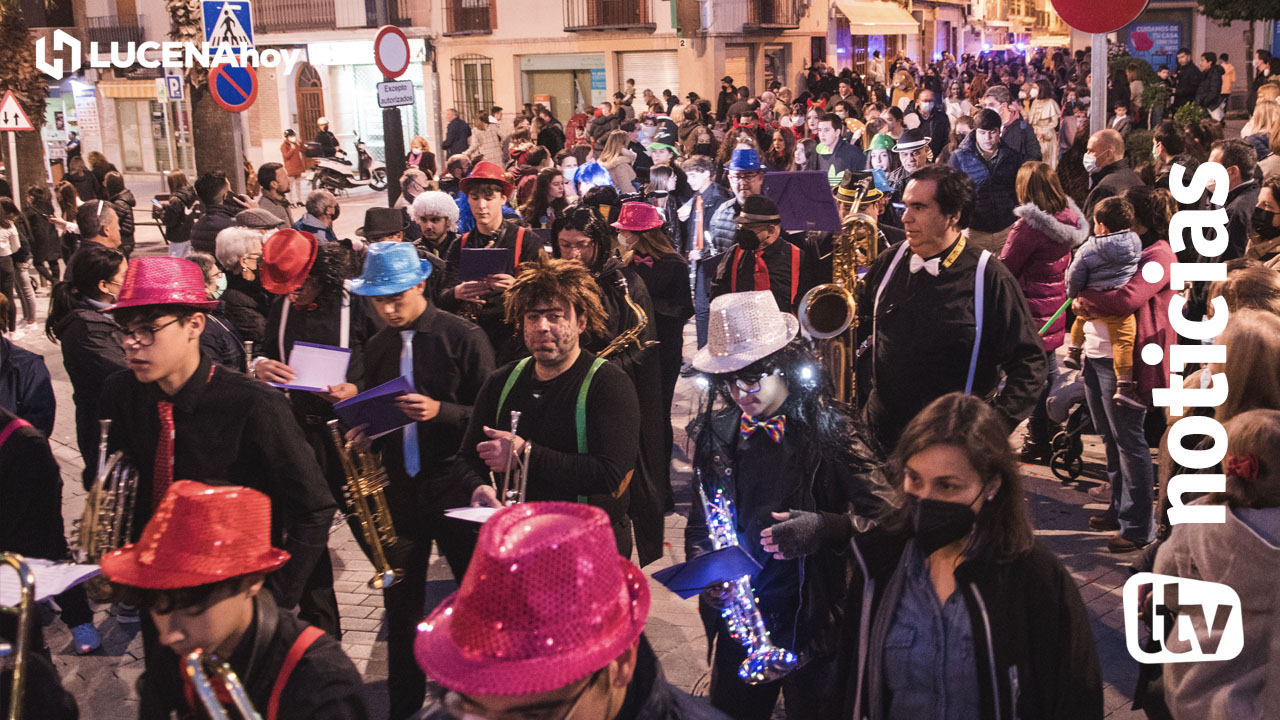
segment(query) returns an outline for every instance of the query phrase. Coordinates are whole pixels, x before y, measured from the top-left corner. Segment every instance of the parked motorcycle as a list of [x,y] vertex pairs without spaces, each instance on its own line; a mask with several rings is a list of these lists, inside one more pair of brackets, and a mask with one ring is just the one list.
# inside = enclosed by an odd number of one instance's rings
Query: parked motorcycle
[[324,189],[336,193],[343,193],[351,188],[367,186],[378,191],[385,190],[388,181],[384,163],[375,160],[368,152],[362,139],[357,138],[355,145],[357,153],[357,163],[353,165],[343,150],[338,147],[335,157],[325,157],[319,144],[315,142],[306,143],[304,150],[305,155],[316,160],[311,182],[311,190]]

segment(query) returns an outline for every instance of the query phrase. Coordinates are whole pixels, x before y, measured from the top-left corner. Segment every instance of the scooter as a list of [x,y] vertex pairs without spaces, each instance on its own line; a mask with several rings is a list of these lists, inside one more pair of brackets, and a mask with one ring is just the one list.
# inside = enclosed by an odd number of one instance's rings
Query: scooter
[[343,193],[352,188],[367,186],[377,191],[385,190],[388,182],[384,163],[375,160],[368,152],[362,139],[357,138],[356,144],[357,156],[357,163],[354,167],[342,149],[338,147],[335,158],[322,156],[319,144],[314,142],[307,143],[304,151],[305,155],[314,159],[316,164],[312,175],[311,184],[312,190],[325,189],[336,194]]

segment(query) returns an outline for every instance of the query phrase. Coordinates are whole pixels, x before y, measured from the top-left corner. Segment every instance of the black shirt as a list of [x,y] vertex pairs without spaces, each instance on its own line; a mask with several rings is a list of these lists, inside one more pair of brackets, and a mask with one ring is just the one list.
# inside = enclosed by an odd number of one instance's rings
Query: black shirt
[[[120,372],[106,380],[101,400],[101,417],[113,420],[107,451],[125,450],[140,472],[135,513],[135,536],[152,514],[152,484],[160,427],[157,403],[164,400],[172,401],[175,434],[173,480],[188,479],[216,485],[242,485],[264,492],[272,499],[273,543],[292,554],[287,564],[269,577],[269,584],[284,607],[295,606],[306,578],[327,544],[328,531],[336,506],[315,458],[292,415],[284,393],[237,373],[216,367],[203,355],[195,373],[173,397],[166,396],[155,383],[140,383],[132,372]],[[86,462],[96,467],[97,447],[85,448]]]
[[[913,274],[909,269],[911,250],[906,250],[881,295],[878,309],[874,309],[876,292],[900,246],[890,247],[876,259],[857,293],[858,341],[874,333],[874,373],[869,379],[871,390],[866,409],[868,420],[886,450],[892,449],[902,428],[925,406],[946,393],[964,390],[976,329],[974,309],[976,270],[982,250],[968,243],[936,278],[923,269]],[[973,386],[975,396],[988,398],[1012,427],[1029,414],[1044,386],[1047,371],[1046,358],[1019,285],[1005,266],[992,256],[987,265],[984,280],[984,324]],[[937,256],[946,259],[957,245],[953,244]],[[1005,386],[998,388],[1003,374]]]
[[[780,310],[794,314],[805,293],[817,283],[815,271],[799,247],[787,241],[785,237],[780,237],[763,250],[763,256],[769,275],[769,289],[773,294]],[[754,282],[755,252],[743,250],[739,253],[739,246],[735,243],[725,254],[721,261],[711,289],[711,298],[730,293],[756,290]],[[736,284],[734,280],[733,267],[735,256],[737,260]],[[793,272],[798,281],[793,289],[792,283]],[[793,269],[793,262],[800,266]]]
[[[385,327],[368,342],[366,362],[367,372],[361,384],[362,390],[382,384],[400,376],[400,357],[403,347],[401,331],[414,330],[413,347],[414,384],[418,392],[440,402],[439,412],[433,419],[417,424],[421,475],[431,477],[448,469],[458,454],[462,439],[471,420],[472,407],[481,388],[494,369],[493,351],[483,332],[475,325],[430,305],[409,327]],[[404,478],[403,431],[388,434],[374,444],[383,454],[384,464],[393,478]]]
[[636,391],[626,374],[607,362],[598,369],[589,387],[586,404],[586,454],[579,454],[575,416],[579,391],[595,356],[584,349],[572,367],[549,381],[537,380],[532,360],[514,384],[502,408],[498,408],[499,397],[516,363],[508,363],[489,376],[481,390],[460,452],[467,465],[472,488],[488,482],[489,468],[479,457],[475,446],[488,439],[482,427],[510,430],[510,410],[522,411],[517,434],[532,443],[527,497],[529,501],[546,500],[576,501],[578,497],[613,494],[627,483],[637,460],[640,419]]
[[[460,284],[460,270],[461,252],[463,248],[505,248],[513,251],[502,271],[515,277],[518,264],[536,260],[542,252],[541,242],[530,230],[514,219],[504,219],[497,232],[487,236],[477,229],[465,234],[448,248],[443,281],[440,287],[440,306],[447,311],[461,314],[464,307],[474,304],[457,300],[452,293],[453,288]],[[486,297],[478,315],[478,323],[485,332],[496,351],[501,354],[510,346],[514,329],[505,322],[501,292],[492,292]],[[514,252],[522,226],[524,231],[517,263]]]

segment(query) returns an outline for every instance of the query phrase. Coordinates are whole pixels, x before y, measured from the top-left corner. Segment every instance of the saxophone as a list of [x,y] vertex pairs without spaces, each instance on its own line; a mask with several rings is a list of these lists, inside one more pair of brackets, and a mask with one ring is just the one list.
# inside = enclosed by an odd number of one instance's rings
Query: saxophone
[[[747,656],[738,669],[738,676],[749,684],[755,685],[778,680],[798,667],[801,661],[795,654],[774,644],[756,602],[749,575],[744,575],[734,580],[724,581],[722,589],[729,598],[728,604],[720,611],[729,629],[729,636],[745,648]],[[733,504],[722,485],[714,488],[714,496],[709,499],[699,470],[695,479],[714,550],[739,545]],[[726,468],[722,471],[726,474],[732,471]]]
[[869,179],[863,183],[849,213],[843,218],[841,234],[835,238],[832,253],[832,281],[812,288],[804,295],[798,308],[798,318],[801,326],[809,336],[821,342],[819,353],[833,383],[835,398],[847,403],[853,403],[855,394],[855,335],[857,318],[854,291],[858,281],[857,268],[869,266],[875,259],[878,249],[878,223],[876,219],[859,212],[860,201],[870,187]]
[[398,540],[385,495],[385,489],[388,484],[387,473],[373,454],[355,449],[345,440],[339,428],[339,420],[333,419],[327,423],[347,480],[344,489],[345,498],[358,520],[368,553],[377,573],[368,582],[369,588],[381,590],[396,584],[404,577],[404,571],[392,567],[387,558],[387,552]]
[[627,280],[620,270],[618,274],[618,283],[623,291],[624,300],[637,320],[632,327],[619,333],[597,356],[601,358],[606,358],[634,343],[638,348],[643,349],[654,343],[650,341],[644,341],[640,339],[648,324],[648,315],[631,297]]

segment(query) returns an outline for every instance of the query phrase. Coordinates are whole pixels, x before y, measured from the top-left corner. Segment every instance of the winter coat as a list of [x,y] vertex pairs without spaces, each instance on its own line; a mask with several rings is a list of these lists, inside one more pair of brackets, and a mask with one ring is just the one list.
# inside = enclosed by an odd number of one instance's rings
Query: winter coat
[[499,127],[496,123],[490,123],[481,130],[473,131],[469,139],[469,145],[465,153],[469,157],[473,164],[482,160],[493,162],[501,167],[505,165],[506,155],[503,140]]
[[265,335],[266,313],[273,297],[263,289],[259,283],[248,281],[238,274],[227,273],[228,287],[221,299],[221,312],[235,327],[242,341],[250,341],[260,347]]
[[[1280,625],[1275,620],[1273,579],[1280,573],[1280,548],[1272,533],[1270,541],[1254,527],[1260,524],[1274,532],[1280,524],[1280,508],[1245,510],[1227,508],[1224,523],[1189,523],[1177,525],[1155,558],[1155,573],[1222,584],[1231,588],[1239,597],[1241,618],[1245,640],[1242,654],[1229,660],[1164,664],[1165,702],[1176,717],[1209,720],[1247,720],[1271,717],[1280,704],[1280,684],[1276,678],[1275,658],[1280,657]],[[1222,637],[1220,629],[1210,633],[1202,623],[1195,623],[1196,646],[1174,633],[1164,640],[1169,651],[1181,653],[1197,647],[1210,648]],[[1211,505],[1206,497],[1191,502],[1196,505]],[[1172,622],[1166,622],[1166,631],[1172,627]],[[1178,606],[1168,605],[1176,613]]]
[[696,120],[684,120],[678,126],[677,134],[679,150],[683,156],[688,157],[693,153],[697,140],[697,131],[703,126]]
[[[972,628],[973,654],[979,685],[979,714],[973,719],[1034,718],[1041,720],[1100,720],[1103,716],[1101,671],[1089,619],[1074,580],[1056,557],[1037,540],[1030,551],[1005,563],[966,559],[955,570],[956,591],[963,594]],[[853,576],[846,606],[842,662],[847,676],[845,717],[885,717],[883,647],[898,599],[885,597],[900,587],[906,541],[877,528],[854,538],[849,559]]]
[[110,203],[116,213],[119,220],[119,228],[121,240],[121,249],[127,256],[134,245],[135,223],[133,213],[136,202],[134,195],[128,188],[110,198]]
[[192,229],[196,220],[194,209],[198,199],[192,187],[185,187],[170,197],[162,212],[161,221],[163,225],[165,239],[171,245],[190,241]]
[[[682,245],[676,249],[688,257],[698,246],[696,215],[694,213],[697,195],[701,195],[703,199],[703,220],[702,229],[705,242],[705,233],[711,229],[711,222],[716,212],[723,203],[734,199],[722,185],[712,182],[702,192],[697,194],[684,204],[689,208],[689,219],[683,222],[681,237]],[[729,244],[733,244],[730,235]]]
[[1002,141],[1020,153],[1024,161],[1034,160],[1039,161],[1043,160],[1042,153],[1035,128],[1025,119],[1018,117],[1017,119],[1005,125],[1002,132]]
[[0,405],[32,425],[46,437],[51,436],[53,430],[56,404],[49,372],[42,357],[16,345],[0,336]]
[[[111,336],[117,326],[111,318],[85,302],[59,321],[53,329],[61,347],[63,363],[72,385],[77,439],[82,456],[89,457],[98,440],[99,402],[104,379],[128,367],[121,345]],[[93,476],[93,468],[86,463],[83,477],[87,487]]]
[[1201,84],[1202,73],[1193,62],[1189,62],[1185,65],[1179,66],[1176,73],[1176,83],[1172,110],[1174,112],[1188,102],[1196,102]]
[[929,145],[935,158],[941,157],[945,148],[950,141],[951,121],[941,103],[935,103],[935,106],[927,117],[918,109],[913,110],[920,123],[918,131],[930,139]]
[[1207,111],[1218,107],[1221,102],[1222,89],[1224,71],[1220,65],[1214,64],[1208,70],[1203,72],[1195,96],[1195,101]]
[[587,127],[587,135],[591,140],[593,145],[598,147],[603,146],[608,134],[614,130],[619,129],[621,123],[615,113],[606,114],[602,113],[592,118]]
[[[976,201],[971,217],[970,227],[981,232],[996,232],[1008,227],[1015,221],[1013,209],[1017,206],[1016,179],[1019,169],[1026,158],[1002,137],[995,156],[991,160],[987,160],[976,145],[976,132],[971,132],[949,158],[950,167],[968,175],[976,185]],[[1033,132],[1032,145],[1036,144]]]
[[291,177],[297,177],[303,175],[306,169],[306,162],[302,154],[300,147],[297,143],[286,140],[281,143],[281,151],[283,164],[287,174]]
[[222,230],[235,224],[236,211],[234,207],[225,204],[221,204],[205,208],[202,214],[192,227],[190,233],[191,250],[215,255],[216,247],[216,236]]
[[[1027,301],[1036,328],[1040,329],[1067,299],[1064,278],[1073,249],[1086,240],[1089,233],[1087,221],[1074,202],[1068,199],[1068,207],[1052,216],[1034,204],[1028,203],[1015,208],[1014,214],[1019,218],[1011,228],[1000,258],[1017,280]],[[1046,351],[1052,351],[1062,345],[1064,339],[1065,315],[1059,317],[1042,337]]]
[[1123,286],[1137,273],[1142,247],[1141,239],[1129,229],[1117,232],[1091,237],[1080,246],[1067,272],[1066,281],[1067,292],[1072,297],[1076,297],[1084,290],[1107,291]]
[[554,157],[566,144],[566,136],[560,124],[554,120],[539,132],[536,139],[537,144],[547,148],[548,152]]
[[98,199],[103,193],[101,185],[96,177],[93,173],[87,171],[80,173],[70,173],[64,176],[65,180],[73,185],[81,202],[87,202]]
[[1091,175],[1090,179],[1092,183],[1083,209],[1087,217],[1092,218],[1094,208],[1098,202],[1107,197],[1122,196],[1127,189],[1143,184],[1141,179],[1130,167],[1126,160],[1122,159],[1112,164],[1104,167]]
[[446,163],[449,156],[462,153],[467,150],[472,131],[470,126],[460,117],[455,117],[447,126],[446,136],[441,146],[444,152]]
[[31,229],[31,243],[34,262],[40,263],[61,260],[61,241],[58,231],[47,216],[54,213],[53,209],[46,207],[42,209],[33,207],[29,204],[26,208],[25,214],[28,225]]
[[614,185],[620,195],[634,192],[637,175],[633,166],[637,155],[629,150],[623,150],[621,154],[604,165],[608,169]]

